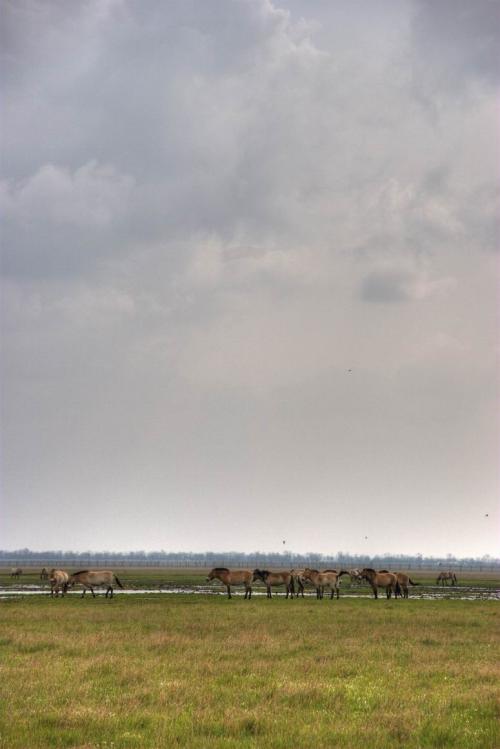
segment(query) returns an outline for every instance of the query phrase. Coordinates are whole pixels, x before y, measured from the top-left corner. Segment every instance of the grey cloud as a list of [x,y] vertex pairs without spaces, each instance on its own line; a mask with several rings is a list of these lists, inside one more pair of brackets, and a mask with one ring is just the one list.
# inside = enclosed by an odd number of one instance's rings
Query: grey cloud
[[437,3],[430,0],[416,0],[412,31],[416,52],[416,71],[420,82],[416,85],[423,85],[426,92],[437,91],[443,94],[460,91],[469,84],[475,82],[490,86],[498,84],[500,77],[500,63],[498,52],[500,41],[500,5],[493,0],[479,0],[472,2],[465,0],[441,0]]
[[363,280],[361,290],[361,296],[365,301],[386,303],[384,302],[404,302],[409,301],[412,297],[411,290],[412,276],[408,273],[393,271],[388,271],[384,272],[375,272],[370,274]]
[[[463,548],[463,525],[470,522],[470,495],[495,496],[496,458],[493,454],[496,375],[492,255],[497,221],[495,106],[483,22],[470,22],[471,48],[461,19],[451,19],[455,42],[447,32],[451,4],[371,3],[248,0],[149,2],[98,0],[75,2],[5,2],[3,175],[1,185],[3,276],[1,280],[3,492],[5,545],[61,544],[49,510],[62,506],[69,514],[83,500],[111,522],[113,546],[205,547],[270,547],[285,518],[287,536],[296,548],[358,547],[350,508],[377,502],[391,515],[405,502],[427,508],[411,529],[393,530],[373,520],[373,536],[384,549],[418,548],[425,534],[430,552],[447,546],[439,531],[445,522],[452,552]],[[439,121],[434,127],[415,102],[411,76],[416,70],[425,93],[439,102]],[[99,546],[100,526],[72,527],[72,546]],[[319,506],[329,520],[311,533],[301,513],[305,502]],[[457,92],[462,78],[481,89],[471,108]],[[35,530],[26,521],[40,505],[47,508]],[[475,551],[494,544],[485,536],[470,542]],[[488,16],[482,3],[468,14]],[[229,520],[227,502],[239,510]]]

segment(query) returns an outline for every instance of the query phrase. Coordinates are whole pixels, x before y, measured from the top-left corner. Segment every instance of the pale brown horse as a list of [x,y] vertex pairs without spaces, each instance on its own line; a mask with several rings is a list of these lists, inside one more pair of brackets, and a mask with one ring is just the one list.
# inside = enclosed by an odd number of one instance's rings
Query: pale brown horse
[[81,584],[83,587],[82,599],[85,595],[87,588],[91,590],[93,596],[95,599],[94,587],[106,586],[106,590],[105,597],[113,598],[113,583],[115,582],[120,588],[124,588],[117,576],[111,571],[107,570],[95,571],[84,570],[75,573],[70,576],[69,584],[72,588],[76,584]]
[[49,575],[46,568],[45,567],[41,569],[40,576],[40,580],[48,580],[49,576]]
[[448,580],[450,581],[450,585],[457,585],[457,578],[455,573],[451,571],[444,571],[439,573],[436,581],[436,585],[442,584],[443,586],[448,585]]
[[245,599],[251,599],[252,589],[251,585],[252,581],[252,572],[248,570],[230,570],[225,567],[217,567],[212,569],[207,577],[207,581],[212,581],[213,579],[217,579],[226,586],[229,600],[232,598],[230,585],[245,585]]
[[396,574],[389,572],[377,572],[372,568],[364,568],[361,572],[362,577],[367,581],[372,589],[375,599],[378,599],[378,588],[380,587],[385,589],[387,599],[391,598],[393,591],[396,596],[401,594],[401,590]]
[[[410,577],[405,573],[398,572],[394,573],[397,577],[402,597],[406,599],[409,597],[409,585],[415,586],[420,584],[420,583],[412,581]],[[379,570],[379,573],[388,573],[388,570]],[[395,597],[397,597],[397,593]]]
[[19,567],[13,568],[15,567],[11,568],[11,577],[19,578],[23,573],[22,569]]
[[254,569],[253,574],[252,581],[261,580],[266,585],[267,591],[267,598],[272,598],[271,587],[285,585],[286,589],[286,598],[290,597],[293,598],[295,590],[294,585],[294,578],[292,572],[271,572],[267,570]]
[[51,597],[58,597],[59,591],[64,598],[65,593],[66,593],[69,581],[69,575],[66,571],[53,569],[50,571],[50,575],[49,579],[51,587]]
[[291,572],[294,582],[294,587],[296,584],[297,588],[296,597],[299,598],[300,596],[304,599],[304,593],[305,585],[308,581],[304,577],[304,569],[300,569],[298,570],[292,569]]
[[337,600],[339,597],[339,581],[341,576],[349,573],[342,569],[339,573],[335,570],[324,570],[322,573],[315,569],[305,568],[303,575],[304,579],[310,582],[315,587],[317,598],[322,600],[325,588],[330,588],[330,599],[333,599],[335,593]]

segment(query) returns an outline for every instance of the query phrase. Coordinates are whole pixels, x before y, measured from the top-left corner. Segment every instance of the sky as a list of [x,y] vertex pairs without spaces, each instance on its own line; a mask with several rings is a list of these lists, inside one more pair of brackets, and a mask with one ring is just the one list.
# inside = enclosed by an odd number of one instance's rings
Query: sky
[[0,549],[279,550],[327,553],[414,553],[465,556],[499,555],[498,280],[500,169],[498,126],[500,3],[492,0],[161,0],[2,0],[1,281],[1,464]]

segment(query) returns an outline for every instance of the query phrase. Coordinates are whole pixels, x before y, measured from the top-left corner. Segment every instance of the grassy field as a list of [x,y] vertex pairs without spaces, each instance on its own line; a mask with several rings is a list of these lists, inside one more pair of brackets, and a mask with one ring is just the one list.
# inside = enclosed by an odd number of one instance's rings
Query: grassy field
[[498,684],[500,656],[498,601],[396,601],[355,599],[287,601],[282,597],[269,600],[167,594],[160,596],[116,596],[114,600],[71,597],[53,600],[45,596],[0,601],[0,746],[4,749],[75,747],[79,749],[185,747],[204,749],[247,747],[291,749],[339,747],[371,749],[398,747],[448,747],[470,749],[500,747]]

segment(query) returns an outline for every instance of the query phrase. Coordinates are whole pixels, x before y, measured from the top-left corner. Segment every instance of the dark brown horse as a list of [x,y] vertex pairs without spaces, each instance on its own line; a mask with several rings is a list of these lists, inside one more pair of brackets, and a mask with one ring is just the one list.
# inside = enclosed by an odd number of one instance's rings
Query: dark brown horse
[[385,589],[387,599],[391,598],[393,592],[395,596],[401,595],[401,589],[397,577],[394,573],[386,572],[377,572],[372,568],[364,568],[361,573],[362,577],[367,581],[372,589],[375,599],[378,599],[378,588],[381,587]]
[[207,577],[207,581],[212,581],[213,579],[217,579],[225,585],[228,593],[228,598],[231,599],[231,585],[245,585],[245,599],[251,599],[252,589],[251,585],[253,576],[251,571],[247,570],[230,570],[225,567],[217,567],[212,569]]
[[41,569],[40,576],[40,580],[48,580],[49,575],[48,574],[47,570],[45,567]]
[[286,598],[290,597],[293,598],[295,590],[294,585],[294,577],[292,572],[271,572],[267,570],[254,569],[252,579],[253,581],[260,580],[266,585],[267,591],[267,598],[272,598],[271,587],[284,585],[286,588]]

